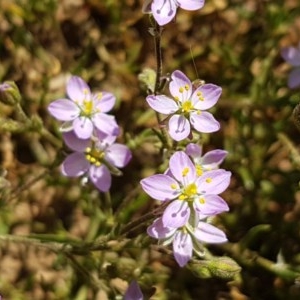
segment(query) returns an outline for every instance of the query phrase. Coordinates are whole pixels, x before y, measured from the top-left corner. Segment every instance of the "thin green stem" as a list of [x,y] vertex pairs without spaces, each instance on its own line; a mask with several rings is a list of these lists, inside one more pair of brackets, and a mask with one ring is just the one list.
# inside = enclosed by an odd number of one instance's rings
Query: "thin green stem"
[[[152,25],[153,32],[152,32],[154,39],[155,52],[156,62],[156,77],[155,82],[154,93],[155,95],[159,93],[163,87],[162,72],[162,58],[161,37],[162,29],[160,26],[153,17],[151,14],[150,19],[150,21]],[[160,128],[162,133],[166,148],[171,149],[173,145],[171,140],[166,129],[163,127]],[[157,112],[156,111],[156,116],[158,123],[158,124],[162,124],[163,120],[161,114]]]
[[261,256],[257,253],[248,249],[242,249],[238,243],[235,244],[231,243],[227,243],[219,246],[219,247],[226,251],[234,259],[242,266],[249,268],[259,267],[287,281],[294,281],[300,278],[300,273],[290,269],[289,266],[281,263],[276,263],[265,258]]

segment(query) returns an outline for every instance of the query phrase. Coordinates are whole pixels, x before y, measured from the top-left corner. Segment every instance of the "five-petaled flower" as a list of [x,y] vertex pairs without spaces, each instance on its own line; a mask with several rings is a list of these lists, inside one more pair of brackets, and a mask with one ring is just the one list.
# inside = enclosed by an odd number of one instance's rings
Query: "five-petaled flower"
[[117,174],[121,172],[117,168],[121,168],[127,165],[127,164],[131,158],[131,153],[127,146],[121,144],[115,143],[116,136],[102,136],[94,139],[79,139],[73,131],[62,134],[65,142],[69,148],[75,151],[68,156],[62,163],[62,172],[64,176],[77,177],[87,174],[90,179],[93,183],[100,191],[104,192],[108,191],[111,185],[111,172]]
[[227,151],[219,149],[212,150],[202,155],[202,147],[196,144],[192,143],[191,143],[186,146],[186,148],[185,153],[191,157],[195,165],[196,169],[197,175],[200,176],[204,173],[203,172],[217,169],[219,166],[223,161],[228,153]]
[[281,54],[285,61],[292,65],[294,68],[290,73],[288,79],[288,84],[289,88],[293,88],[292,89],[300,87],[300,42],[298,46],[299,47],[286,47],[281,50]]
[[153,198],[160,201],[168,201],[169,203],[162,216],[163,225],[167,227],[178,228],[184,226],[189,220],[191,213],[196,213],[199,217],[210,216],[229,210],[227,203],[219,196],[228,186],[230,182],[231,172],[221,169],[204,172],[202,176],[197,176],[196,168],[186,153],[182,151],[177,151],[171,157],[169,163],[169,174],[156,174],[141,180],[141,184],[144,191]]
[[52,102],[48,107],[49,112],[57,119],[65,122],[61,128],[62,131],[69,131],[74,130],[75,133],[79,138],[84,139],[90,138],[93,133],[94,129],[108,135],[119,135],[119,128],[113,116],[105,114],[112,109],[115,103],[115,97],[113,94],[106,92],[92,93],[89,87],[84,80],[77,76],[72,76],[67,84],[67,92],[69,99],[59,99]]
[[212,225],[199,219],[196,223],[196,227],[189,222],[180,228],[175,228],[168,226],[164,225],[162,218],[158,218],[148,227],[147,231],[148,235],[161,241],[163,245],[167,245],[172,243],[173,247],[173,251],[174,257],[180,267],[184,267],[192,257],[193,250],[199,255],[203,255],[203,251],[200,243],[223,243],[227,241],[225,233],[219,229]]
[[190,80],[181,71],[177,70],[172,73],[171,77],[172,81],[170,82],[169,89],[173,99],[164,95],[149,95],[146,99],[151,108],[160,113],[169,115],[168,130],[170,135],[174,140],[179,141],[189,137],[191,130],[191,125],[196,131],[206,133],[214,132],[219,130],[220,126],[219,122],[215,120],[212,114],[206,111],[208,109],[214,106],[220,97],[222,90],[219,86],[212,84],[204,84],[195,89],[194,89]]
[[161,26],[162,26],[168,23],[175,17],[178,6],[179,7],[183,9],[191,11],[201,9],[204,5],[205,0],[152,0],[145,0],[143,8],[143,12],[151,12],[157,23]]

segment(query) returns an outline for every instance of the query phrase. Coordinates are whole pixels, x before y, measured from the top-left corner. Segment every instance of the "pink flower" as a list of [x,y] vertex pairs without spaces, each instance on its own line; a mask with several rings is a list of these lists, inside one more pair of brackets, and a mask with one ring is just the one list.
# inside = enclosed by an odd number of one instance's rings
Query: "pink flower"
[[294,68],[290,73],[288,79],[288,84],[289,88],[294,89],[300,87],[300,42],[298,46],[299,47],[286,47],[281,50],[281,54],[285,61],[292,65]]
[[149,0],[145,0],[145,2],[143,8],[143,12],[151,12],[153,15],[157,23],[161,26],[162,26],[168,23],[175,17],[178,6],[179,7],[183,9],[191,11],[195,10],[200,9],[204,6],[204,0],[152,0],[154,1]]
[[80,77],[72,76],[67,84],[67,93],[70,99],[59,99],[51,103],[48,107],[49,112],[57,119],[65,122],[61,128],[62,131],[69,131],[73,130],[78,137],[82,139],[87,139],[91,137],[94,129],[106,135],[118,135],[119,129],[114,117],[105,113],[111,110],[115,103],[115,97],[110,93],[105,92],[91,93],[89,86]]
[[232,173],[221,169],[204,172],[202,176],[197,176],[196,168],[186,153],[179,151],[170,156],[169,169],[170,174],[156,174],[141,180],[141,184],[144,191],[153,198],[162,201],[168,201],[169,203],[163,214],[162,219],[163,225],[166,227],[178,228],[183,226],[188,222],[193,210],[199,218],[205,216],[211,216],[229,210],[227,203],[218,195],[228,187]]
[[191,125],[197,132],[210,133],[219,130],[220,126],[219,122],[215,120],[211,113],[207,112],[206,110],[214,106],[220,97],[222,90],[220,87],[212,84],[204,84],[193,90],[192,82],[182,72],[177,70],[172,73],[169,88],[171,94],[173,98],[168,97],[164,95],[149,95],[146,99],[151,108],[160,113],[169,115],[169,119],[168,128],[170,136],[177,141],[183,140],[189,136],[191,132]]
[[104,192],[108,191],[111,185],[111,173],[113,170],[120,172],[117,168],[122,168],[131,160],[131,152],[125,145],[114,143],[116,138],[115,136],[107,136],[100,139],[91,141],[90,139],[81,140],[72,132],[67,132],[63,134],[64,140],[69,148],[75,151],[66,157],[62,164],[62,171],[63,175],[71,177],[79,177],[87,174],[90,179],[93,183],[100,191]]
[[219,149],[213,150],[208,152],[203,155],[202,154],[202,147],[196,144],[192,143],[191,143],[186,146],[186,154],[190,156],[192,159],[195,165],[198,177],[199,176],[200,176],[204,173],[202,172],[218,169],[219,166],[223,161],[228,153],[227,151]]
[[198,250],[202,248],[201,243],[223,243],[227,241],[225,233],[219,229],[212,225],[205,222],[201,221],[196,222],[196,226],[194,226],[189,222],[184,226],[180,228],[174,228],[164,225],[162,218],[158,218],[148,227],[147,232],[151,237],[158,239],[162,242],[165,246],[172,243],[174,256],[175,259],[179,265],[181,267],[185,266],[192,257],[193,250],[200,255],[202,254]]

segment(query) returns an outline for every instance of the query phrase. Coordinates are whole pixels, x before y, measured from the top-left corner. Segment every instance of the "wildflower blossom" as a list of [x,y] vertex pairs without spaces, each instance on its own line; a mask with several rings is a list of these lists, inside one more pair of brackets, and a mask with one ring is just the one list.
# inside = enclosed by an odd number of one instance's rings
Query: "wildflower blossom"
[[197,175],[200,176],[204,173],[202,172],[213,170],[218,168],[221,163],[222,163],[228,152],[224,150],[218,149],[210,151],[206,153],[202,156],[202,147],[196,144],[192,143],[191,143],[187,145],[185,153],[190,156],[195,164]]
[[184,151],[178,151],[171,156],[169,163],[169,170],[170,174],[156,174],[141,180],[141,184],[144,191],[153,198],[162,201],[166,201],[170,202],[163,214],[162,219],[163,225],[166,227],[178,228],[184,226],[188,221],[192,210],[198,215],[211,216],[229,210],[227,203],[218,195],[228,187],[230,180],[231,172],[221,169],[204,172],[202,176],[197,176],[196,167]]
[[290,73],[288,77],[288,87],[292,89],[300,87],[300,42],[298,46],[299,47],[286,47],[282,49],[281,54],[285,61],[287,62],[294,67]]
[[84,80],[76,76],[72,76],[67,84],[67,92],[69,99],[59,99],[52,102],[48,107],[49,112],[57,119],[65,122],[61,128],[62,131],[67,131],[74,130],[75,133],[79,138],[84,139],[90,138],[94,129],[108,135],[118,135],[119,129],[114,117],[105,113],[111,110],[115,103],[115,97],[110,93],[106,92],[92,93],[89,87]]
[[143,300],[143,295],[141,290],[138,284],[134,279],[130,284],[124,296],[124,300]]
[[178,6],[179,7],[183,9],[192,11],[194,10],[201,9],[204,5],[205,0],[149,0],[145,0],[143,8],[143,12],[147,13],[152,12],[153,16],[159,25],[162,26],[168,23],[175,17]]
[[227,241],[225,233],[211,224],[202,221],[198,221],[195,227],[189,222],[180,228],[175,228],[164,225],[163,218],[158,218],[148,227],[147,232],[151,237],[158,239],[166,246],[172,243],[174,256],[175,259],[179,265],[181,267],[185,266],[192,257],[193,249],[198,255],[202,255],[198,250],[202,248],[200,243],[222,243]]
[[212,84],[204,84],[193,90],[192,82],[182,72],[177,70],[172,73],[171,77],[172,81],[170,82],[169,89],[173,99],[164,95],[149,95],[146,99],[151,108],[160,113],[169,115],[169,119],[168,128],[170,136],[177,141],[183,140],[189,136],[191,131],[191,126],[198,132],[208,133],[217,131],[220,127],[219,122],[215,120],[211,113],[207,112],[206,110],[214,106],[220,97],[222,90],[220,87]]
[[87,174],[90,179],[93,183],[100,191],[104,192],[108,191],[111,185],[111,172],[118,174],[118,168],[122,168],[128,163],[131,158],[131,153],[127,146],[121,144],[115,143],[116,136],[111,136],[101,137],[101,139],[92,140],[88,139],[80,139],[72,132],[67,132],[63,134],[64,140],[69,148],[75,151],[66,158],[62,164],[62,172],[64,176],[77,177]]

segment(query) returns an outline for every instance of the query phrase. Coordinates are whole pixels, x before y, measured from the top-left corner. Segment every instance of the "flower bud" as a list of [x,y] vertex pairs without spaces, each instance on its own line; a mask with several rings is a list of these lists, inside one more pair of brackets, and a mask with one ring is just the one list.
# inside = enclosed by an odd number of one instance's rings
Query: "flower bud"
[[219,257],[209,261],[208,267],[212,275],[223,279],[227,279],[227,280],[232,278],[236,275],[241,271],[241,268],[235,261],[228,257],[224,256],[225,257]]
[[6,81],[1,84],[0,85],[0,101],[5,104],[8,105],[13,106],[21,101],[21,96],[18,88],[14,81]]
[[232,279],[236,275],[241,271],[241,267],[232,259],[224,256],[225,257],[217,257],[210,260],[206,260],[190,261],[189,266],[190,270],[198,277],[203,278],[211,278],[216,277],[228,280]]

